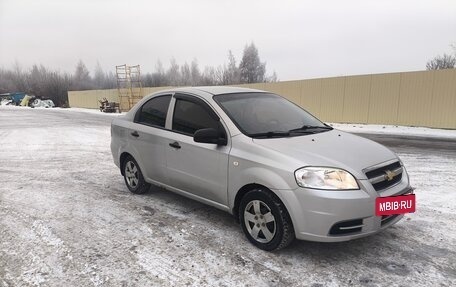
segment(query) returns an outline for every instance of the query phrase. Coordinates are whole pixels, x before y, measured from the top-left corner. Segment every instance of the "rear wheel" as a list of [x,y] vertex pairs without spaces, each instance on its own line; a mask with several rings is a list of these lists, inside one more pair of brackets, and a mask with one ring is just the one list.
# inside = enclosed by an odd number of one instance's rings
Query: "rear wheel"
[[141,194],[146,192],[150,189],[150,184],[145,181],[139,166],[132,156],[128,156],[124,161],[123,168],[124,179],[127,186],[129,190],[133,193],[137,194]]
[[273,193],[268,190],[262,189],[255,189],[245,194],[240,203],[239,213],[240,223],[245,234],[249,241],[259,248],[265,250],[270,251],[280,249],[289,245],[295,239],[294,231],[290,217],[284,205]]

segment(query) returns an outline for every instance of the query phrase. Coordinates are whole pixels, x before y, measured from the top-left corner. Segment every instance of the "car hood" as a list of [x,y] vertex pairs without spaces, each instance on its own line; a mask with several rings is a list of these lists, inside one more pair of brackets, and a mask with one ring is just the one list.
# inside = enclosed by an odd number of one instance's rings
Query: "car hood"
[[359,179],[366,179],[363,169],[398,158],[393,152],[384,146],[368,139],[348,133],[333,129],[329,131],[320,133],[300,136],[281,138],[259,139],[253,139],[254,143],[260,145],[265,148],[270,149],[289,157],[293,163],[299,161],[297,168],[308,166],[320,166],[341,168],[350,172]]

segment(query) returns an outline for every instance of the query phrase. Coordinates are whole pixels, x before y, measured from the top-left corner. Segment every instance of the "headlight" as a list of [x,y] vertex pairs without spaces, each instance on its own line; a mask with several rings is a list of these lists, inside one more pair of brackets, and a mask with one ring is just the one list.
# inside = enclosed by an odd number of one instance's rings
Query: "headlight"
[[354,177],[348,172],[344,170],[335,168],[323,167],[305,167],[295,171],[295,177],[297,182],[299,186],[307,188],[321,189],[332,190],[345,190],[360,189]]

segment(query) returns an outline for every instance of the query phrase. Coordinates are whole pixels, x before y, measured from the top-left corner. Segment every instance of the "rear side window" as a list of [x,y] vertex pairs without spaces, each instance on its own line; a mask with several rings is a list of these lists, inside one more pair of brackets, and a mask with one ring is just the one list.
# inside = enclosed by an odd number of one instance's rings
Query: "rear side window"
[[167,95],[165,96],[160,96],[153,98],[144,104],[141,108],[139,112],[136,117],[136,122],[148,125],[160,127],[165,128],[166,117],[169,105],[171,99],[171,95]]
[[172,129],[175,131],[189,135],[193,135],[197,130],[207,128],[213,128],[219,131],[219,121],[215,120],[205,108],[198,104],[187,100],[177,99],[174,110]]

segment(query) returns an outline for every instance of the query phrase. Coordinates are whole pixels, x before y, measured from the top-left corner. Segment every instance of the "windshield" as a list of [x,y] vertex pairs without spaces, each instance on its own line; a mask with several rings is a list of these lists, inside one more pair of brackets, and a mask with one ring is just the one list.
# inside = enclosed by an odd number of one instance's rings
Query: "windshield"
[[282,97],[274,94],[266,93],[240,93],[236,94],[226,94],[214,96],[214,100],[221,106],[231,119],[244,134],[253,137],[280,137],[300,135],[326,131],[332,129],[301,108]]

